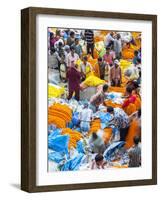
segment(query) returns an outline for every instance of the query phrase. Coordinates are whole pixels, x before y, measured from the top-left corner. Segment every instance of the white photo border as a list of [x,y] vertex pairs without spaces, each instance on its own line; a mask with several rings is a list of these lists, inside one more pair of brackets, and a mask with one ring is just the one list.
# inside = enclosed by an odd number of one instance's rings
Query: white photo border
[[[36,16],[36,69],[37,72],[36,77],[36,100],[36,150],[36,186],[69,184],[103,182],[120,181],[135,180],[152,179],[152,21],[139,20],[115,19],[84,17],[49,15],[40,15],[42,14]],[[47,167],[48,158],[47,129],[47,121],[48,117],[47,108],[48,103],[47,94],[48,75],[47,58],[47,31],[48,27],[58,27],[67,28],[88,29],[111,30],[126,31],[130,31],[141,32],[142,36],[142,107],[142,165],[140,168],[114,169],[85,171],[55,172],[48,172]]]

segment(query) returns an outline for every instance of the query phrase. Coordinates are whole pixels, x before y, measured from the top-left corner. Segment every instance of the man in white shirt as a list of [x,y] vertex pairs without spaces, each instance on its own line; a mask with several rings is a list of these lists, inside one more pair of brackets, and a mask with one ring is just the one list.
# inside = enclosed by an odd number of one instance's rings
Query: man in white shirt
[[90,128],[90,123],[92,118],[93,112],[89,107],[88,109],[88,105],[87,102],[84,106],[84,109],[81,111],[80,116],[80,126],[82,131],[84,132],[88,132]]
[[116,38],[114,41],[114,49],[117,60],[118,59],[122,58],[121,57],[122,46],[121,37],[119,33],[118,35],[117,33]]
[[107,34],[105,40],[105,46],[107,47],[111,47],[112,43],[113,45],[114,39],[114,32],[111,32]]
[[71,49],[71,51],[67,56],[67,67],[69,68],[75,64],[75,63],[79,58],[78,54],[75,53],[75,48],[73,47],[69,48]]

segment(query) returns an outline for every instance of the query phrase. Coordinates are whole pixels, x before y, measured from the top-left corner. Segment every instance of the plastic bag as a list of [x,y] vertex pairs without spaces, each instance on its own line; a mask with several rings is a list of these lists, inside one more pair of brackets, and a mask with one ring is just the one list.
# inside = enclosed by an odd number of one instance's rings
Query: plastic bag
[[79,114],[80,113],[76,112],[73,114],[72,121],[73,125],[76,126],[78,125],[80,120],[79,119]]
[[77,148],[76,148],[79,154],[80,153],[85,153],[84,146],[83,147],[83,142],[82,141],[78,141],[77,144]]
[[88,132],[90,128],[90,123],[88,122],[82,121],[80,124],[81,131],[86,132]]
[[64,154],[59,152],[52,152],[48,154],[48,160],[55,161],[53,162],[59,163],[65,159],[64,156]]
[[49,134],[48,139],[54,138],[59,135],[60,135],[61,131],[60,129],[56,129],[54,130]]
[[82,159],[84,156],[84,154],[78,154],[77,156],[72,159],[68,160],[61,168],[61,171],[71,171],[78,170],[81,164]]
[[49,137],[48,140],[48,148],[53,150],[57,152],[61,152],[68,153],[68,152],[69,136],[67,135],[59,135],[55,137]]
[[101,112],[100,111],[99,116],[101,120],[101,123],[106,123],[110,121],[111,119],[112,121],[112,117],[110,113],[105,113]]

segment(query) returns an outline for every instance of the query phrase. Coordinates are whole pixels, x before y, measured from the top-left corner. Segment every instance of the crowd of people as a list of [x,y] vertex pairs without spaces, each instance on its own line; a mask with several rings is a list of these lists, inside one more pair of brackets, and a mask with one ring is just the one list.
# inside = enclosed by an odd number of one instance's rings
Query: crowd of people
[[[123,148],[128,157],[128,167],[137,167],[141,166],[141,33],[134,34],[130,32],[125,32],[103,31],[102,32],[93,30],[57,29],[48,29],[48,66],[49,70],[57,71],[59,75],[59,81],[67,87],[67,100],[75,99],[77,102],[82,101],[80,95],[84,90],[84,83],[88,78],[102,80],[103,84],[98,85],[95,93],[91,95],[84,105],[83,109],[79,114],[79,128],[84,137],[88,137],[89,140],[90,152],[95,155],[90,166],[91,169],[104,169],[109,164],[104,155],[109,145],[117,141],[124,142]],[[96,114],[100,111],[101,105],[104,109],[104,113],[111,117],[108,123],[108,127],[112,127],[112,134],[108,142],[106,144],[96,129],[89,135],[91,124],[94,121]],[[108,100],[109,94],[112,92],[122,94],[121,96],[122,102],[119,104],[115,103],[111,104]],[[121,64],[123,60],[130,63],[126,69]],[[97,49],[96,43],[100,44],[100,48]],[[101,34],[101,38],[99,38],[99,34]]]

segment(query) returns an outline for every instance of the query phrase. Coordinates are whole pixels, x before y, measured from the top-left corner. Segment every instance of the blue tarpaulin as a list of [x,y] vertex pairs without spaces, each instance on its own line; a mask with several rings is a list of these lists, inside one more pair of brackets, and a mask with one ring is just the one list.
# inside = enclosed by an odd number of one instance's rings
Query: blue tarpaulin
[[77,126],[79,123],[80,122],[79,117],[79,113],[78,112],[74,112],[72,119],[72,122],[74,126]]
[[48,145],[49,149],[52,149],[53,151],[60,152],[68,153],[68,147],[69,139],[69,135],[58,135],[55,137],[48,137]]
[[48,159],[57,163],[59,163],[64,160],[64,153],[58,152],[50,152],[48,155]]
[[83,143],[81,140],[77,142],[77,147],[76,148],[79,154],[80,153],[85,153]]
[[115,142],[113,143],[105,150],[104,155],[105,159],[108,160],[109,160],[111,155],[115,152],[115,150],[120,148],[124,146],[125,142],[123,141],[118,141],[120,142]]
[[79,154],[73,158],[69,160],[61,167],[61,171],[71,171],[78,170],[80,166],[82,159],[84,156],[84,154],[80,154],[82,153]]

